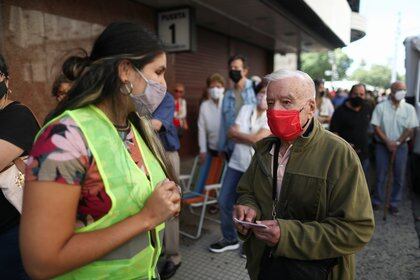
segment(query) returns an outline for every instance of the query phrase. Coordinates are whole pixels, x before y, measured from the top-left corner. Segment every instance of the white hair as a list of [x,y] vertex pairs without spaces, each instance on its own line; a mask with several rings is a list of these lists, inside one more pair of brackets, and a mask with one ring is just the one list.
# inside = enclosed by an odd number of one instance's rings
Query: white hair
[[310,92],[311,96],[315,99],[316,96],[315,85],[311,77],[306,73],[298,70],[293,70],[281,69],[265,76],[264,78],[266,82],[268,87],[271,82],[273,82],[281,80],[287,78],[296,78],[301,79],[307,89],[304,90],[310,90]]

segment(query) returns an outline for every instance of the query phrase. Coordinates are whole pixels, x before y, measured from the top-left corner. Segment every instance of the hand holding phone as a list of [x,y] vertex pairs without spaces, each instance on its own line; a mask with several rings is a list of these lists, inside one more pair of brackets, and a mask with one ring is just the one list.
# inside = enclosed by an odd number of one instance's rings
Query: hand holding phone
[[262,224],[255,223],[244,221],[239,220],[236,218],[234,218],[234,222],[237,223],[241,224],[242,225],[247,228],[269,228],[266,225]]

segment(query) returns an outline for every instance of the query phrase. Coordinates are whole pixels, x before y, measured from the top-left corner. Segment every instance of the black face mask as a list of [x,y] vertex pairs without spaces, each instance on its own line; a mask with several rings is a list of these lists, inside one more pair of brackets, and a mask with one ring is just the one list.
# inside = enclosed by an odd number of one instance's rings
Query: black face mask
[[4,81],[0,83],[0,99],[4,97],[7,93],[8,91],[8,89],[6,85],[6,81],[4,79]]
[[358,96],[356,97],[349,98],[349,100],[350,104],[354,107],[358,107],[362,106],[364,101],[361,97]]
[[236,84],[242,79],[242,77],[241,70],[230,70],[229,72],[229,76],[232,81]]

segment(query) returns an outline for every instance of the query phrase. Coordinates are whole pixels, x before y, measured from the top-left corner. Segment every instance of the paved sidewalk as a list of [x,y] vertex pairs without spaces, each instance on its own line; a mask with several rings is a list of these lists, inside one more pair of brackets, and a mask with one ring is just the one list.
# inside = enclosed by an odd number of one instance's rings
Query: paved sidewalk
[[[356,279],[379,280],[409,280],[420,279],[420,258],[419,239],[415,229],[411,198],[406,194],[400,206],[400,212],[397,217],[389,215],[386,223],[382,219],[383,211],[375,211],[376,230],[371,241],[357,256]],[[239,250],[216,254],[210,253],[207,248],[212,242],[217,241],[220,236],[220,225],[211,221],[205,221],[202,237],[195,241],[182,236],[181,241],[182,265],[172,279],[177,280],[236,280],[249,279],[245,266],[246,261],[239,256]],[[185,207],[181,216],[181,229],[192,232],[195,228],[199,218],[190,214]],[[218,218],[218,215],[213,215],[212,218]]]
[[[357,279],[375,280],[379,279],[396,280],[410,280],[420,279],[420,256],[419,241],[414,226],[414,221],[410,199],[406,198],[401,205],[399,216],[388,216],[386,223],[382,219],[382,211],[375,211],[376,227],[375,233],[371,241],[357,256]],[[240,257],[239,250],[227,252],[220,254],[213,254],[208,251],[208,246],[219,238],[220,234],[219,224],[209,221],[205,221],[205,226],[202,237],[198,240],[193,240],[183,237],[181,239],[182,264],[177,273],[172,279],[177,280],[236,280],[249,279],[245,267],[245,260]],[[187,208],[181,220],[181,228],[190,231],[194,230],[194,224],[198,218],[187,213]]]
[[[240,250],[226,252],[219,254],[209,253],[208,246],[219,239],[221,235],[220,228],[220,224],[212,221],[205,221],[202,235],[199,240],[194,240],[181,236],[181,243],[182,265],[172,279],[177,280],[240,280],[249,279],[245,266],[246,260],[241,258],[239,254]],[[187,208],[183,208],[184,212],[181,218],[181,229],[190,232],[196,231],[195,222],[198,222],[198,217],[194,216],[189,213]],[[219,215],[210,215],[215,219]]]
[[388,215],[387,221],[383,221],[383,210],[375,211],[376,230],[371,241],[357,256],[357,279],[384,279],[391,280],[420,279],[420,257],[419,240],[415,228],[411,200],[407,194],[400,206],[400,213],[396,216]]

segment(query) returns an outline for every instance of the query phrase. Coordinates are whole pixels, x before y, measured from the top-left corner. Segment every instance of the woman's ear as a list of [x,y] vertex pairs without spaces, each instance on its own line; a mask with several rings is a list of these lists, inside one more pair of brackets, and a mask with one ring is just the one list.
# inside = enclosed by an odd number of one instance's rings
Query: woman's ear
[[125,82],[129,80],[129,75],[131,67],[132,67],[130,61],[125,59],[120,62],[118,66],[118,74],[121,81]]

